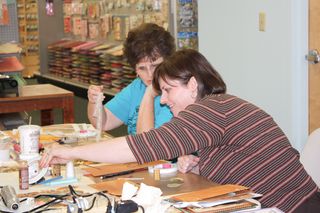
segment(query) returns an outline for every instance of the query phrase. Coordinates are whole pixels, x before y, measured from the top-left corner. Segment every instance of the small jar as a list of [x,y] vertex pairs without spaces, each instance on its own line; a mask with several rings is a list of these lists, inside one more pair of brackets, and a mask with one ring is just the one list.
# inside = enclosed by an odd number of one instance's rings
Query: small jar
[[17,163],[19,163],[19,186],[20,190],[25,190],[29,189],[29,174],[28,161],[25,161],[21,160]]
[[61,176],[61,165],[59,164],[55,164],[53,165],[52,166],[51,175],[54,177]]

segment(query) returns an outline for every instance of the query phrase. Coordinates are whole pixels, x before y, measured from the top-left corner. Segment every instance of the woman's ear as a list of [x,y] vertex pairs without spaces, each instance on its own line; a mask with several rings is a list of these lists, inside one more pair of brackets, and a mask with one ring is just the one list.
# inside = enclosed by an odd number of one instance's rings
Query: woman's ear
[[194,91],[198,89],[198,84],[194,76],[193,76],[189,79],[188,84],[189,85],[187,85],[190,90]]

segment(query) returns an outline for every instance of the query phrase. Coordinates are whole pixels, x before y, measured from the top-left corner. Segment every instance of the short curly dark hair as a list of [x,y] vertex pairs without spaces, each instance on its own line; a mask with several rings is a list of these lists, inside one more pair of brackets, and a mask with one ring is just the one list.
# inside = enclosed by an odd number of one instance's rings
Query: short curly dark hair
[[156,60],[160,55],[164,58],[168,57],[175,52],[175,42],[173,36],[167,31],[164,28],[152,23],[145,23],[136,28],[129,31],[128,35],[124,43],[124,47],[123,49],[124,55],[127,59],[128,63],[134,68],[139,61],[145,57],[149,57],[152,60]]

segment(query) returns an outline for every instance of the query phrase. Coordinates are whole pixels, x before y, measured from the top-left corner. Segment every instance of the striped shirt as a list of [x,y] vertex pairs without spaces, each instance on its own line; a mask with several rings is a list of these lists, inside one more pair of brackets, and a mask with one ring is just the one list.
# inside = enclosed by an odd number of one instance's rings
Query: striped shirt
[[127,136],[128,144],[138,162],[143,163],[163,159],[169,159],[198,151],[200,159],[199,165],[200,175],[220,184],[237,184],[249,187],[254,191],[264,195],[259,199],[263,207],[276,207],[285,212],[292,212],[308,198],[312,196],[318,189],[316,185],[306,172],[299,160],[299,154],[290,144],[286,136],[274,121],[270,115],[252,104],[237,97],[225,94],[208,96],[189,106],[170,121],[159,128],[134,136]]

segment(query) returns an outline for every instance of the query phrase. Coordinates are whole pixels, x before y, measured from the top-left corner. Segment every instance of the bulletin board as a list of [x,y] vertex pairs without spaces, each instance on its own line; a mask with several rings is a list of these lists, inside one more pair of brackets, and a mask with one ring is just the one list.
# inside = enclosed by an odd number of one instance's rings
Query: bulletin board
[[141,24],[150,22],[155,23],[167,29],[169,20],[169,0],[64,0],[64,32],[66,36],[76,39],[87,40],[100,40],[114,42],[122,42],[126,37],[128,32]]
[[[0,8],[0,21],[0,43],[15,42],[19,42],[18,23],[17,17],[16,2],[15,0],[0,0],[1,7]],[[3,16],[6,16],[6,21],[2,21],[4,20]]]

